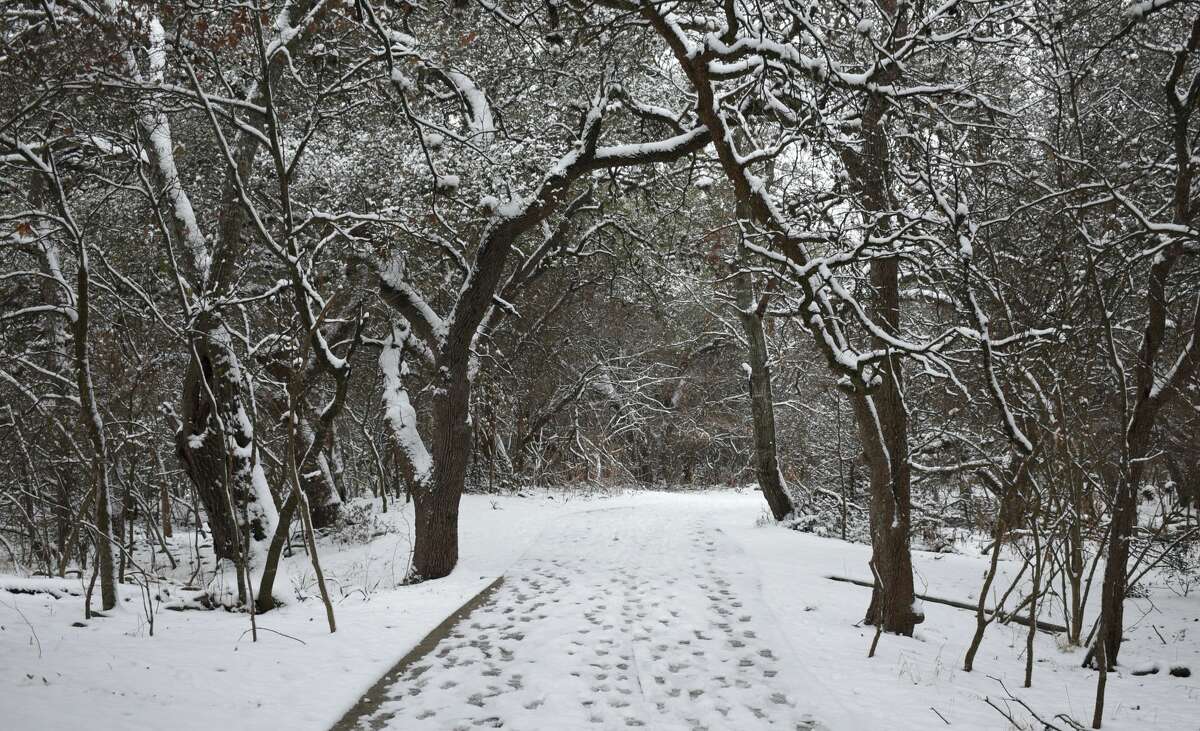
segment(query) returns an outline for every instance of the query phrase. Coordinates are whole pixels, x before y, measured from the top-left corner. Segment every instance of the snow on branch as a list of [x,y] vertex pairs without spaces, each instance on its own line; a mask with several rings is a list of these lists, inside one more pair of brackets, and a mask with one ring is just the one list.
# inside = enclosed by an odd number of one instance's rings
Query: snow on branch
[[379,364],[383,379],[383,401],[385,409],[385,417],[389,425],[394,442],[400,451],[411,473],[411,480],[415,485],[424,487],[431,481],[433,468],[432,457],[417,429],[417,417],[404,384],[404,377],[407,373],[407,365],[404,360],[404,344],[408,336],[399,328],[393,328],[393,332],[385,342],[379,357]]

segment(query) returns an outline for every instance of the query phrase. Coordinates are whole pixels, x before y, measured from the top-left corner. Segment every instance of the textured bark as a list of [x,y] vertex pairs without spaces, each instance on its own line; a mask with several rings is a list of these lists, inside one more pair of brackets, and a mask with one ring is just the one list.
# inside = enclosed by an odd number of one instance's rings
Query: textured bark
[[[252,401],[220,311],[199,304],[189,338],[190,361],[184,377],[180,428],[176,435],[176,455],[195,486],[209,521],[216,558],[243,561],[240,549],[262,548],[275,530],[276,508],[269,496],[257,457],[250,408]],[[199,303],[218,303],[235,290],[249,236],[244,234],[248,215],[240,195],[240,182],[249,181],[262,145],[267,118],[263,113],[250,115],[247,122],[258,134],[240,131],[233,143],[233,165],[222,180],[219,199],[213,207],[216,224],[211,250],[198,228],[192,202],[177,173],[170,138],[162,145],[153,144],[169,123],[165,112],[151,103],[138,109],[139,131],[146,145],[151,177],[164,196],[167,225],[177,250],[184,253],[180,274],[186,275]],[[295,32],[282,40],[287,52],[273,54],[261,83],[247,87],[247,101],[264,108],[269,87],[283,78],[282,71],[299,47],[311,38],[310,32]],[[284,21],[292,28],[314,7],[311,0],[288,4]],[[301,28],[308,31],[327,11],[323,8]],[[129,55],[130,72],[141,77],[136,60]],[[255,545],[239,547],[243,536]]]
[[458,519],[461,490],[457,493],[450,491],[422,490],[413,493],[415,516],[415,537],[412,569],[410,578],[415,581],[441,578],[449,575],[456,565],[458,558]]
[[327,528],[336,524],[342,514],[342,503],[324,453],[317,455],[317,469],[301,475],[301,486],[310,505],[312,522],[315,529]]
[[433,408],[432,456],[434,468],[431,483],[413,491],[415,514],[415,538],[412,571],[412,578],[422,580],[442,578],[452,571],[458,561],[458,515],[472,443],[472,431],[469,416],[470,384],[465,363],[460,367],[445,373],[440,392],[434,399]]
[[282,553],[287,543],[291,522],[299,503],[299,494],[292,491],[279,509],[279,520],[268,548],[264,562],[262,575],[255,602],[255,610],[260,613],[268,612],[276,606],[274,595],[274,584],[278,575],[278,568]]
[[[906,407],[903,401],[903,377],[898,357],[893,355],[883,360],[881,371],[882,381],[870,397],[871,407],[857,410],[862,440],[879,442],[875,447],[866,450],[871,490],[869,518],[872,541],[872,562],[878,581],[866,614],[866,622],[873,625],[881,623],[886,631],[907,635],[924,619],[913,609],[914,595],[910,542],[911,484]],[[876,314],[883,326],[895,332],[899,318],[898,279],[898,259],[877,259],[872,265],[871,276],[876,292]]]
[[322,529],[334,525],[341,516],[342,502],[327,455],[329,454],[328,444],[314,445],[320,428],[319,417],[306,402],[302,401],[300,407],[300,422],[298,426],[301,453],[306,456],[300,467],[300,486],[304,492],[311,510],[312,523],[315,529]]
[[[1097,653],[1110,668],[1117,664],[1123,630],[1123,604],[1128,588],[1129,543],[1136,523],[1137,499],[1146,462],[1154,451],[1153,434],[1160,410],[1200,366],[1200,297],[1195,303],[1190,325],[1191,339],[1186,342],[1168,377],[1158,382],[1157,365],[1166,337],[1170,303],[1168,286],[1171,273],[1184,251],[1184,242],[1176,240],[1157,254],[1151,267],[1146,290],[1146,321],[1134,370],[1134,393],[1132,412],[1123,415],[1127,420],[1120,476],[1115,487],[1109,546],[1101,595],[1100,639],[1104,642],[1104,653]],[[1171,112],[1170,121],[1176,163],[1172,212],[1173,223],[1186,227],[1192,223],[1192,195],[1194,164],[1191,154],[1190,117],[1200,97],[1200,74],[1189,84],[1182,78],[1189,56],[1200,48],[1200,14],[1193,21],[1187,43],[1176,51],[1173,66],[1164,89]],[[1189,87],[1187,94],[1181,93],[1181,83]]]
[[[856,413],[869,467],[871,493],[869,517],[872,540],[872,564],[878,581],[866,614],[867,624],[881,624],[886,631],[909,635],[923,618],[913,610],[914,599],[910,542],[911,478],[908,438],[908,414],[903,399],[903,374],[899,356],[891,354],[880,363],[880,384],[868,398],[870,403],[858,405]],[[895,208],[890,187],[890,151],[884,121],[890,103],[884,96],[872,93],[865,101],[861,127],[862,143],[858,149],[846,147],[840,152],[863,211],[869,236],[884,235],[889,225],[888,212]],[[870,305],[872,319],[889,334],[897,334],[900,328],[899,256],[873,259],[869,273],[873,290]],[[908,32],[905,13],[898,15],[894,0],[881,2],[884,13],[896,19],[896,38]],[[880,84],[898,80],[899,70],[894,65],[880,74]],[[881,338],[874,338],[875,347],[887,348]]]
[[259,505],[260,497],[252,482],[255,471],[260,470],[253,445],[253,430],[241,417],[248,418],[237,356],[231,349],[223,324],[204,315],[198,325],[208,324],[208,329],[198,327],[199,335],[192,340],[193,356],[184,382],[183,427],[177,434],[177,453],[186,473],[192,481],[207,515],[216,557],[237,562],[242,560],[241,542],[244,535],[252,542],[266,541],[274,529],[263,513],[274,513],[274,505]]
[[160,487],[160,511],[161,531],[164,538],[173,538],[172,501],[169,487],[169,483],[165,477],[161,457],[155,449],[155,456],[156,462],[160,475],[164,475]]
[[103,421],[97,402],[91,370],[88,344],[90,313],[90,290],[88,260],[85,246],[79,241],[76,306],[77,316],[74,329],[74,350],[81,415],[92,449],[92,470],[96,493],[96,540],[98,567],[101,585],[102,606],[105,611],[114,608],[117,602],[115,569],[113,555],[114,538],[112,533],[108,468],[108,454]]
[[773,392],[768,349],[763,324],[763,310],[767,300],[762,301],[763,307],[757,307],[752,290],[752,278],[748,271],[738,275],[738,299],[739,317],[747,339],[749,367],[748,384],[751,406],[756,478],[775,520],[782,520],[792,513],[794,508],[783,481],[778,462]]

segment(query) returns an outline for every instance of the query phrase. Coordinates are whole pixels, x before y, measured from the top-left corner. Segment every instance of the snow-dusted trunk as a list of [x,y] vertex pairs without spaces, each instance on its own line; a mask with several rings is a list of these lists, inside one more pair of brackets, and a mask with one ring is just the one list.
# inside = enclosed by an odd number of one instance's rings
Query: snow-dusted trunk
[[441,579],[452,571],[458,560],[458,515],[472,443],[469,412],[470,382],[465,361],[461,366],[440,369],[441,379],[433,401],[432,452],[428,450],[417,429],[415,410],[411,404],[404,382],[408,372],[403,357],[403,338],[396,333],[382,350],[379,361],[384,380],[383,391],[385,415],[401,472],[414,503],[415,517],[415,536],[411,580]]
[[86,247],[80,242],[78,254],[76,309],[77,314],[74,330],[74,351],[81,417],[91,445],[92,476],[95,481],[96,508],[95,523],[98,570],[100,578],[102,606],[104,610],[114,609],[117,602],[116,587],[117,581],[113,553],[114,538],[112,529],[108,467],[108,454],[103,421],[96,399],[88,346],[90,315],[90,276]]
[[[884,630],[910,636],[922,617],[913,609],[914,597],[910,543],[911,475],[909,456],[907,412],[903,397],[903,373],[899,357],[893,353],[879,363],[880,382],[870,395],[859,393],[852,397],[870,480],[869,520],[872,539],[872,567],[876,581],[865,620],[869,624],[883,626]],[[870,97],[863,117],[861,149],[844,149],[842,157],[855,187],[871,234],[886,234],[886,212],[893,208],[887,181],[889,176],[889,151],[882,120],[886,107],[882,98]],[[869,273],[873,290],[870,303],[872,319],[893,336],[900,330],[899,257],[881,257],[872,261]],[[876,347],[885,349],[889,346],[880,338],[874,338]]]
[[299,482],[311,508],[311,515],[314,528],[319,529],[334,525],[341,515],[342,503],[330,461],[331,450],[325,445],[313,446],[320,428],[319,417],[307,403],[302,401],[300,419],[297,426],[300,442],[299,453],[305,455],[304,461],[299,467]]
[[[45,363],[47,370],[67,378],[72,370],[69,344],[68,319],[62,315],[73,307],[61,268],[59,245],[56,233],[47,220],[38,217],[33,223],[39,250],[37,259],[40,273],[39,284],[42,302],[59,310],[47,312],[44,317]],[[57,492],[54,510],[56,526],[56,545],[60,575],[64,573],[71,553],[70,539],[75,527],[71,507],[78,498],[76,489],[77,471],[73,469],[58,470],[56,482]],[[36,206],[52,205],[43,174],[33,174],[30,183],[30,198]],[[48,402],[45,408],[59,415],[65,424],[71,421],[69,401],[56,399]],[[53,430],[57,451],[64,455],[72,453],[72,446],[66,432]]]
[[769,363],[769,356],[761,309],[755,307],[750,272],[743,272],[738,276],[739,284],[738,298],[739,316],[747,339],[748,359],[748,384],[751,406],[756,478],[774,518],[781,521],[794,511],[793,505],[782,476],[778,461],[772,380]]
[[[869,521],[872,538],[872,566],[876,580],[865,621],[891,632],[910,636],[923,617],[915,610],[910,543],[911,476],[908,437],[908,417],[903,395],[903,375],[900,357],[893,352],[879,363],[880,383],[870,395],[858,394],[855,410],[870,477]],[[868,235],[883,236],[889,231],[888,212],[897,208],[891,191],[890,147],[885,116],[892,102],[872,91],[865,101],[861,127],[862,144],[856,148],[844,147],[841,157],[855,189]],[[876,257],[870,265],[872,319],[891,336],[900,332],[900,257]],[[896,32],[902,35],[907,29],[906,17],[893,0],[883,0],[882,10],[896,22]],[[899,78],[899,68],[891,66],[880,75],[880,82],[893,82]],[[883,349],[890,347],[882,338],[874,337],[875,347]]]
[[[1125,451],[1122,467],[1115,487],[1107,556],[1101,593],[1101,640],[1105,645],[1103,656],[1110,669],[1117,665],[1123,633],[1123,603],[1128,591],[1128,567],[1130,545],[1136,524],[1138,497],[1143,478],[1144,467],[1154,450],[1153,432],[1165,391],[1156,388],[1155,363],[1166,329],[1166,280],[1174,261],[1162,256],[1152,269],[1148,295],[1150,316],[1139,354],[1137,367],[1138,393],[1125,436]],[[1179,364],[1194,370],[1196,358],[1180,358]],[[1200,301],[1196,307],[1196,324],[1200,326]]]
[[317,529],[330,527],[336,523],[341,514],[342,503],[325,452],[317,452],[315,459],[307,460],[302,469],[309,470],[301,474],[301,487],[310,503],[313,526]]
[[[246,116],[246,125],[233,140],[231,159],[213,209],[216,228],[213,238],[205,237],[190,195],[184,186],[174,156],[175,145],[168,116],[157,100],[148,98],[137,110],[138,130],[145,147],[150,176],[163,199],[168,230],[182,256],[179,274],[198,296],[189,305],[194,321],[188,340],[190,359],[183,383],[181,425],[175,439],[180,462],[196,487],[209,520],[216,557],[236,564],[239,601],[248,600],[246,581],[253,569],[261,568],[279,516],[259,459],[251,415],[254,396],[244,375],[219,306],[235,289],[244,264],[248,213],[239,191],[249,181],[262,145],[268,116],[259,112]],[[285,3],[271,28],[272,38],[263,77],[246,86],[245,101],[264,108],[269,103],[268,89],[282,78],[282,71],[300,45],[308,41],[327,4],[303,0]],[[125,54],[130,75],[161,84],[167,78],[168,36],[158,18],[149,21],[147,64],[144,70],[133,53]]]
[[[192,357],[184,383],[182,416],[184,427],[177,436],[179,453],[185,469],[196,486],[210,521],[216,557],[235,561],[247,569],[261,562],[278,517],[258,456],[253,425],[249,416],[252,398],[227,326],[219,311],[200,311],[189,344]],[[226,176],[221,194],[219,225],[212,260],[208,263],[204,287],[213,296],[223,295],[232,289],[244,249],[243,235],[246,213],[238,199],[233,176]],[[247,180],[260,146],[252,137],[244,136],[235,153],[236,175]],[[239,580],[239,601],[247,600]],[[184,214],[176,218],[194,226]],[[179,236],[192,236],[184,229]]]
[[404,380],[409,373],[403,358],[403,336],[396,331],[381,352],[379,362],[384,381],[383,394],[385,413],[400,470],[414,503],[415,519],[415,537],[410,578],[415,581],[442,578],[452,571],[458,560],[458,512],[472,446],[469,413],[470,382],[465,361],[461,366],[438,369],[441,376],[433,402],[432,451],[428,450],[417,429],[416,412],[410,401]]
[[[909,460],[907,411],[903,399],[902,371],[898,357],[892,355],[881,363],[881,382],[872,395],[858,397],[867,403],[856,410],[870,477],[870,527],[872,538],[872,562],[876,583],[866,615],[866,622],[875,625],[881,624],[886,631],[909,635],[923,618],[914,608],[914,592],[910,543],[911,473]],[[890,258],[873,261],[871,275],[876,292],[879,321],[896,333],[899,318],[898,277],[898,258]]]
[[[1164,374],[1159,376],[1159,361],[1168,333],[1171,298],[1168,288],[1170,276],[1186,249],[1182,237],[1169,243],[1154,256],[1146,288],[1146,318],[1134,371],[1132,408],[1127,410],[1121,473],[1115,488],[1108,553],[1103,581],[1100,623],[1104,660],[1109,667],[1116,666],[1123,632],[1123,603],[1127,593],[1129,548],[1137,519],[1137,500],[1145,465],[1155,450],[1153,435],[1161,408],[1180,391],[1182,386],[1200,366],[1200,297],[1195,303],[1191,319],[1191,335],[1182,345],[1181,351]],[[1174,64],[1164,87],[1171,111],[1170,121],[1176,164],[1173,182],[1172,223],[1179,227],[1189,226],[1194,219],[1193,196],[1195,161],[1191,151],[1194,133],[1190,126],[1191,115],[1199,102],[1200,74],[1190,84],[1183,77],[1187,55],[1200,49],[1200,15],[1194,19],[1188,43],[1177,50]],[[1182,89],[1189,86],[1192,90],[1184,96]]]
[[210,313],[203,313],[191,341],[192,357],[184,383],[182,425],[177,435],[177,450],[183,467],[196,488],[207,515],[216,557],[247,568],[257,566],[274,531],[278,516],[257,452],[253,425],[248,414],[244,381],[238,359],[224,325]]

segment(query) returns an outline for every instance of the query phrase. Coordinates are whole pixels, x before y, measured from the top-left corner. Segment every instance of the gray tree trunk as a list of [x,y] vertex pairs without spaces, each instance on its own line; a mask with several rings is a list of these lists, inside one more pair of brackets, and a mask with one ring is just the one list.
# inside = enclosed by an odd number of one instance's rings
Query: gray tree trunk
[[747,340],[748,384],[752,416],[755,473],[757,481],[775,520],[783,520],[795,510],[779,468],[772,382],[767,343],[763,325],[764,312],[767,301],[765,297],[759,303],[755,300],[752,275],[746,270],[738,274],[738,314]]

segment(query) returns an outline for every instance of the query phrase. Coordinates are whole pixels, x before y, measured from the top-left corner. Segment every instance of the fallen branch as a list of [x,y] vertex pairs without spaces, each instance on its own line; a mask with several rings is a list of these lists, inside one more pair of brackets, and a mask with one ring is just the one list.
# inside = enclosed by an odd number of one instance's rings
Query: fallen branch
[[[1030,626],[1031,621],[1035,623],[1037,630],[1053,634],[1063,633],[1067,632],[1066,627],[1053,623],[1040,620],[1032,620],[1027,616],[1012,614],[1006,614],[1001,612],[999,617],[1003,623],[1015,622],[1025,626]],[[914,593],[915,597],[923,601],[944,605],[973,612],[977,612],[977,607],[964,602],[922,594]],[[848,583],[869,588],[874,587],[871,582],[845,577],[833,575],[828,575],[824,577],[830,580]],[[984,609],[987,614],[996,614],[994,609]]]

